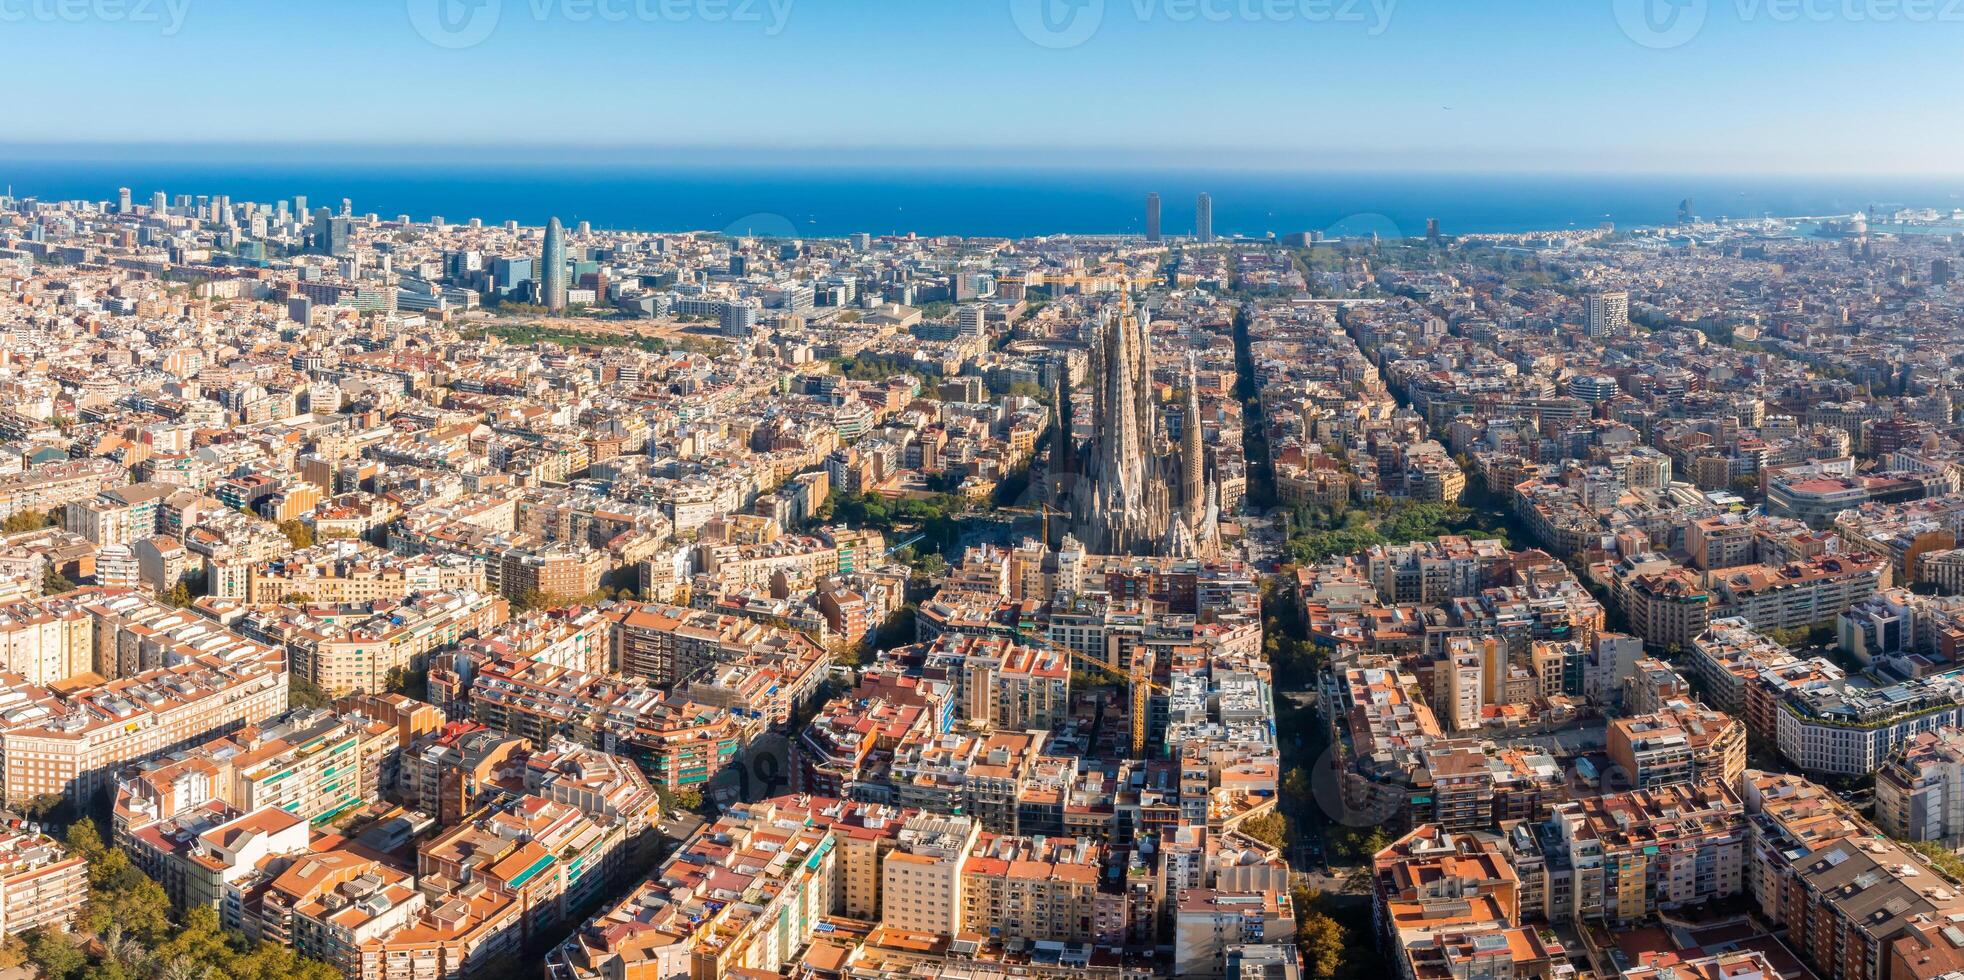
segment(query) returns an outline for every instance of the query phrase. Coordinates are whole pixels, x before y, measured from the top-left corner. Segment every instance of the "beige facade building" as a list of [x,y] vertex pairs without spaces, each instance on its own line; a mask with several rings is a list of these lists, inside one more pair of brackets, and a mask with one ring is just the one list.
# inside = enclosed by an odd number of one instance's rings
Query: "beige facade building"
[[1224,977],[1228,949],[1233,946],[1291,943],[1295,938],[1296,922],[1292,900],[1287,892],[1238,892],[1198,888],[1181,891],[1174,900],[1174,975],[1181,977]]
[[1690,783],[1716,780],[1735,787],[1746,766],[1746,730],[1739,719],[1681,699],[1650,713],[1610,720],[1607,745],[1609,757],[1627,772],[1632,786],[1645,789],[1673,783]]
[[921,814],[906,821],[900,833],[897,848],[886,856],[882,877],[881,921],[890,927],[942,935],[954,935],[963,928],[963,870],[966,858],[980,835],[980,825],[967,817]]
[[1910,841],[1939,841],[1951,846],[1964,841],[1964,729],[1948,726],[1912,736],[1876,775],[1875,800],[1875,821],[1890,837]]
[[89,887],[85,859],[47,835],[0,830],[0,934],[15,936],[36,928],[66,931],[87,900]]
[[71,689],[18,685],[0,692],[0,709],[11,722],[0,730],[0,756],[4,756],[4,795],[7,803],[18,804],[42,795],[59,795],[85,806],[113,789],[117,768],[191,746],[286,710],[290,683],[284,652],[243,638],[208,623],[195,624],[196,640],[159,634],[148,637],[172,664],[97,685]]

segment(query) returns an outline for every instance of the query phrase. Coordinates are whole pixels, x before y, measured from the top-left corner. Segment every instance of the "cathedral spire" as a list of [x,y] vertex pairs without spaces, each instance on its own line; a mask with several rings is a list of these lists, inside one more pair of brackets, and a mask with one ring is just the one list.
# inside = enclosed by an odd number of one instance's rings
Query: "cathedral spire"
[[1155,554],[1189,556],[1207,554],[1205,450],[1198,398],[1198,370],[1190,357],[1187,367],[1186,424],[1178,444],[1169,444],[1167,427],[1154,394],[1149,311],[1134,308],[1131,294],[1123,294],[1089,325],[1093,373],[1093,441],[1087,454],[1067,458],[1053,442],[1053,471],[1062,472],[1058,459],[1076,458],[1080,478],[1073,502],[1074,528],[1091,551],[1109,554]]
[[1183,510],[1182,516],[1190,526],[1197,525],[1204,516],[1205,503],[1203,499],[1204,460],[1203,425],[1198,392],[1199,378],[1195,359],[1190,352],[1187,359],[1186,374],[1186,397],[1183,414],[1181,455],[1182,468],[1181,503]]

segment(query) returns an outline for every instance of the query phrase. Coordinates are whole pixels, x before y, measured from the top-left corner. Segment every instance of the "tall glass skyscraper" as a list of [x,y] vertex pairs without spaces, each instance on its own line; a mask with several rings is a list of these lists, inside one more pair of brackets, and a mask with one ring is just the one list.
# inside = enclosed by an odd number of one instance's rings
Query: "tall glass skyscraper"
[[547,225],[539,274],[541,287],[541,302],[548,310],[556,312],[564,310],[567,305],[568,281],[568,268],[564,229],[558,218],[554,216]]
[[1146,203],[1145,236],[1148,242],[1158,242],[1162,240],[1161,219],[1161,202],[1160,195],[1155,192],[1147,195]]
[[1207,243],[1215,241],[1213,226],[1213,208],[1211,195],[1205,192],[1198,194],[1195,231],[1197,240],[1202,243]]

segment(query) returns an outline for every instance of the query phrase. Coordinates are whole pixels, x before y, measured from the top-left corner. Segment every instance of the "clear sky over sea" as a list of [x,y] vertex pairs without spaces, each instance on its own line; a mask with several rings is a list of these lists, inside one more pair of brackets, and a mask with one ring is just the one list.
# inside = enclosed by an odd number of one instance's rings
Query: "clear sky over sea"
[[1153,166],[1464,171],[1952,174],[1964,169],[1964,129],[1956,126],[1964,5],[1950,0],[0,0],[0,41],[12,81],[0,139],[11,142],[352,143],[406,147],[549,147],[568,155],[639,146],[769,161],[773,150],[797,150],[799,163],[877,160],[898,149],[918,163],[1053,165],[1147,162]]

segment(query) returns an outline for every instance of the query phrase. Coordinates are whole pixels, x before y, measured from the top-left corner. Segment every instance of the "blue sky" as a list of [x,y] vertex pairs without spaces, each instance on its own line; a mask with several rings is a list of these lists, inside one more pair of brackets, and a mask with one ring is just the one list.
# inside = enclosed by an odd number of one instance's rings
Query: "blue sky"
[[768,160],[794,149],[799,160],[944,159],[968,163],[1122,161],[1249,168],[1949,174],[1964,170],[1964,130],[1955,125],[1964,11],[1945,0],[0,0],[0,47],[12,78],[4,141],[35,142],[328,143],[438,147],[455,154],[538,146],[579,156],[629,147]]

